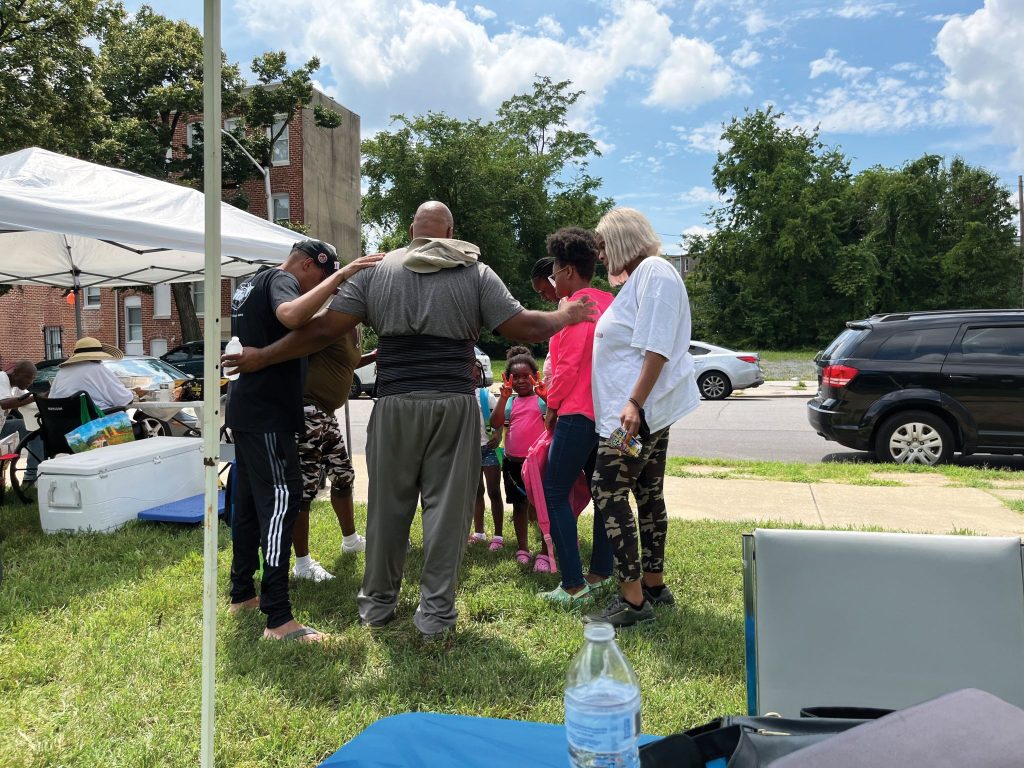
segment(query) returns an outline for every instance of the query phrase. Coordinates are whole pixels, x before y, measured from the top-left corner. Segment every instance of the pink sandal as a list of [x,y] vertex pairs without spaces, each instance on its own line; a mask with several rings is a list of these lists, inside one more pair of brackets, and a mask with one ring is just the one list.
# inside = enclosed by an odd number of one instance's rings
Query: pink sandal
[[503,547],[503,537],[499,535],[494,535],[491,540],[489,547],[489,552],[495,552],[501,550]]
[[523,549],[518,549],[515,555],[515,558],[519,564],[526,566],[530,566],[532,559],[532,555],[528,551]]
[[548,555],[538,554],[534,562],[534,571],[541,573],[553,573],[557,572],[554,564],[552,560]]

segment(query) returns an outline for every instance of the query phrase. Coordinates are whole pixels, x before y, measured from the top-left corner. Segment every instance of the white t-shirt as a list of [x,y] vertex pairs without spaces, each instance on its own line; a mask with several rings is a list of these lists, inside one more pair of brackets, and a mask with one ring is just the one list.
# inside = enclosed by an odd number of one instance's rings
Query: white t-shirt
[[[8,376],[6,372],[0,371],[0,401],[11,397],[15,394]],[[0,408],[0,429],[2,429],[8,415],[8,411]]]
[[642,261],[597,323],[595,328],[592,382],[596,426],[600,436],[606,438],[620,425],[620,415],[639,376],[646,352],[653,351],[668,359],[644,406],[644,415],[651,431],[656,432],[669,426],[699,405],[699,393],[695,381],[693,361],[689,351],[691,336],[691,322],[688,296],[682,278],[667,261],[659,257],[649,257]]
[[[498,402],[497,397],[488,390],[478,388],[477,393],[477,402],[481,417],[480,425],[481,427],[481,447],[486,446],[490,439],[485,428],[489,418],[489,414],[493,412]],[[480,392],[486,392],[486,396],[489,408],[489,413],[487,417],[485,416]]]
[[134,394],[123,385],[113,372],[106,368],[98,361],[87,361],[63,366],[58,371],[52,383],[49,396],[53,398],[67,397],[84,390],[89,394],[96,406],[102,410],[129,405],[134,400]]

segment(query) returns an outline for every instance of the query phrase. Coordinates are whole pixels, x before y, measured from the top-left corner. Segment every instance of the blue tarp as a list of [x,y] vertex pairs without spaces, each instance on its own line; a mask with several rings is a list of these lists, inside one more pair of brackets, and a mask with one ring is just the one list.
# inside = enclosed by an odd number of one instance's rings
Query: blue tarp
[[[423,768],[429,766],[460,768],[565,768],[569,765],[564,727],[560,725],[429,713],[408,713],[385,718],[373,724],[321,764],[321,768]],[[657,739],[652,736],[641,736],[641,743]]]

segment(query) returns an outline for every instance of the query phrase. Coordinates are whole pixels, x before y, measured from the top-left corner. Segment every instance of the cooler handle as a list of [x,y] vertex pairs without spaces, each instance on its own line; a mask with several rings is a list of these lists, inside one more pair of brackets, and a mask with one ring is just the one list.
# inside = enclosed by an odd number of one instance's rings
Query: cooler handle
[[51,482],[48,492],[48,507],[52,509],[81,509],[82,499],[81,492],[76,481],[70,481],[70,488],[74,494],[75,500],[73,504],[61,503],[57,503],[54,499],[57,488],[57,483]]

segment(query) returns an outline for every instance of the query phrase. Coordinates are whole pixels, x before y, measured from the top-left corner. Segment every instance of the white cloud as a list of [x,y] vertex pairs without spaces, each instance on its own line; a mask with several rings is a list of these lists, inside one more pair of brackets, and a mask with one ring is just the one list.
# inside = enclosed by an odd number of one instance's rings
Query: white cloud
[[771,22],[759,8],[748,12],[744,19],[743,24],[748,35],[757,35],[773,26],[773,22]]
[[834,10],[834,15],[848,19],[868,19],[881,14],[891,14],[899,16],[903,13],[898,4],[892,3],[848,2],[841,7]]
[[716,154],[724,150],[729,144],[720,138],[724,127],[719,123],[709,122],[695,128],[684,126],[673,126],[673,129],[691,152]]
[[711,44],[705,41],[681,36],[673,40],[668,57],[661,64],[645,103],[651,105],[682,108],[693,107],[731,93],[749,93],[749,87],[722,58]]
[[680,194],[678,198],[681,202],[694,206],[703,206],[717,204],[722,200],[717,191],[711,188],[702,186],[694,186],[689,190]]
[[632,164],[636,162],[642,158],[642,153],[635,151],[624,156],[620,159],[620,163],[625,164]]
[[714,229],[700,225],[692,225],[682,230],[682,235],[684,239],[689,237],[698,236],[705,236],[714,232]]
[[944,23],[956,18],[960,18],[959,14],[934,14],[925,16],[923,20],[930,22]]
[[338,100],[361,115],[365,136],[386,126],[391,113],[422,114],[428,110],[442,111],[459,118],[488,116],[501,102],[516,93],[528,92],[537,74],[571,80],[574,88],[586,91],[568,118],[573,127],[588,130],[604,149],[613,149],[595,115],[609,88],[622,79],[632,79],[651,105],[686,108],[732,92],[745,92],[745,84],[707,41],[673,35],[673,23],[661,0],[611,0],[584,26],[565,30],[552,18],[544,15],[534,28],[507,26],[493,33],[482,22],[492,18],[493,11],[482,5],[464,9],[449,0],[349,0],[342,4],[329,0],[236,0],[236,10],[251,36],[286,51],[296,61],[316,53],[325,67],[318,75],[329,88],[333,80]]
[[818,126],[822,132],[865,134],[888,133],[927,126],[950,125],[960,119],[955,105],[943,98],[939,87],[927,84],[911,84],[899,78],[878,75],[873,78],[862,78],[846,82],[840,87],[818,90],[788,110],[788,117],[795,123],[807,128]]
[[948,20],[938,34],[936,42],[936,53],[948,69],[944,94],[965,106],[975,120],[991,126],[994,139],[1014,147],[1012,162],[1018,165],[1024,163],[1024,101],[1019,97],[1024,90],[1024,70],[1020,65],[1020,51],[1024,49],[1024,4],[1021,0],[986,0],[984,7],[969,15]]
[[730,56],[730,62],[735,66],[742,68],[748,68],[753,67],[760,63],[762,59],[761,54],[753,48],[751,41],[745,39],[740,47],[734,50]]
[[872,71],[871,67],[854,67],[838,56],[838,51],[829,48],[824,58],[813,60],[810,64],[810,78],[814,79],[824,74],[833,74],[844,80],[858,80],[867,75]]
[[557,38],[563,36],[564,32],[562,27],[555,18],[549,15],[546,15],[539,18],[535,25],[538,31],[549,37]]
[[496,12],[481,5],[475,5],[473,8],[473,14],[479,21],[485,21],[493,19],[497,16]]

